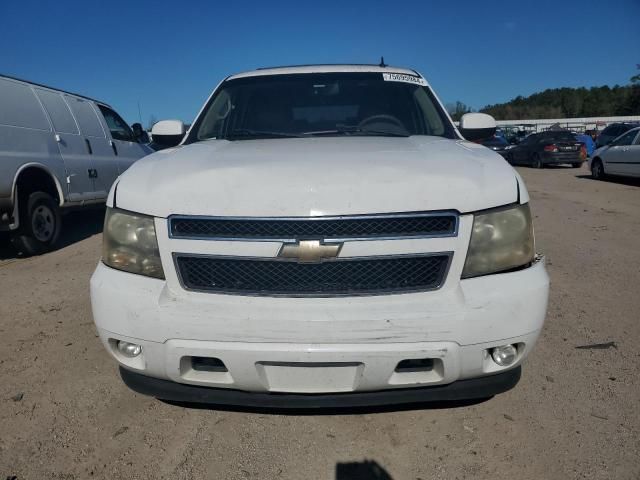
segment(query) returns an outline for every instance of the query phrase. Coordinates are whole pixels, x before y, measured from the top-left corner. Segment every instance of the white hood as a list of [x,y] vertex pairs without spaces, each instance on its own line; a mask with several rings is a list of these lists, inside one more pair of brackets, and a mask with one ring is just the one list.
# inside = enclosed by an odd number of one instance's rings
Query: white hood
[[135,163],[121,178],[117,186],[116,204],[119,208],[165,218],[172,214],[226,216],[317,216],[440,210],[457,210],[462,213],[480,210],[516,202],[518,198],[516,173],[499,155],[480,145],[437,137],[415,136],[410,138],[382,137],[340,137],[246,140],[239,141],[211,140],[155,153]]

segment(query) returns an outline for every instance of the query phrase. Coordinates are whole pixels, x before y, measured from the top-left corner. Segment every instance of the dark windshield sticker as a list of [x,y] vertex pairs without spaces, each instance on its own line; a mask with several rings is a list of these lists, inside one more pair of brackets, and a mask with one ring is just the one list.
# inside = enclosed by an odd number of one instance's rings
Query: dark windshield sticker
[[425,86],[427,85],[426,81],[420,77],[411,75],[394,73],[383,73],[383,80],[388,81],[401,82],[415,84]]

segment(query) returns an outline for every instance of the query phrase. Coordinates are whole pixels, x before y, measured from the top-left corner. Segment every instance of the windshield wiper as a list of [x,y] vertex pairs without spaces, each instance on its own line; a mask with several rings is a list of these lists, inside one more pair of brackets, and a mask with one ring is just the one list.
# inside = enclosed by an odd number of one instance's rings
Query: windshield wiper
[[304,136],[296,133],[288,132],[267,131],[248,129],[236,129],[219,138],[225,139],[238,138],[250,139],[253,138],[296,138]]
[[344,135],[380,136],[399,137],[409,137],[409,133],[402,133],[385,130],[369,129],[353,125],[354,126],[340,126],[336,129],[319,131],[305,132],[301,135],[308,136],[337,135],[335,134]]

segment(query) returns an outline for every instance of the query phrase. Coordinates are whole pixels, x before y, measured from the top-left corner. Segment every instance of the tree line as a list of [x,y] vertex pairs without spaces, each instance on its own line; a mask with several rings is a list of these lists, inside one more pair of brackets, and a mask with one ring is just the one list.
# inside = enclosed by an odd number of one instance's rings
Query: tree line
[[[484,106],[479,112],[490,114],[498,120],[506,120],[589,117],[640,115],[640,73],[630,78],[631,84],[624,86],[616,85],[612,87],[606,86],[587,88],[552,88],[526,97],[519,96],[505,103]],[[461,102],[446,105],[447,109],[452,116],[454,120],[458,120],[463,114],[472,111],[469,107]]]
[[548,89],[527,97],[519,96],[508,102],[502,104],[488,105],[479,111],[489,114],[500,120],[589,117],[640,115],[640,85],[616,86],[612,87],[606,86],[588,88],[566,88]]

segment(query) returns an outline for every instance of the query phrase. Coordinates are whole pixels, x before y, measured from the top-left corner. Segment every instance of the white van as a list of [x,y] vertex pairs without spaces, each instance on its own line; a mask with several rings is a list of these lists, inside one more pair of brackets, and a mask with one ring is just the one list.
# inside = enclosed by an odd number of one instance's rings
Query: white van
[[152,152],[148,146],[138,143],[131,128],[109,105],[86,97],[5,76],[0,76],[0,231],[9,231],[16,248],[29,255],[41,253],[54,247],[61,230],[61,212],[68,207],[104,203],[110,189],[116,178],[138,159]]

